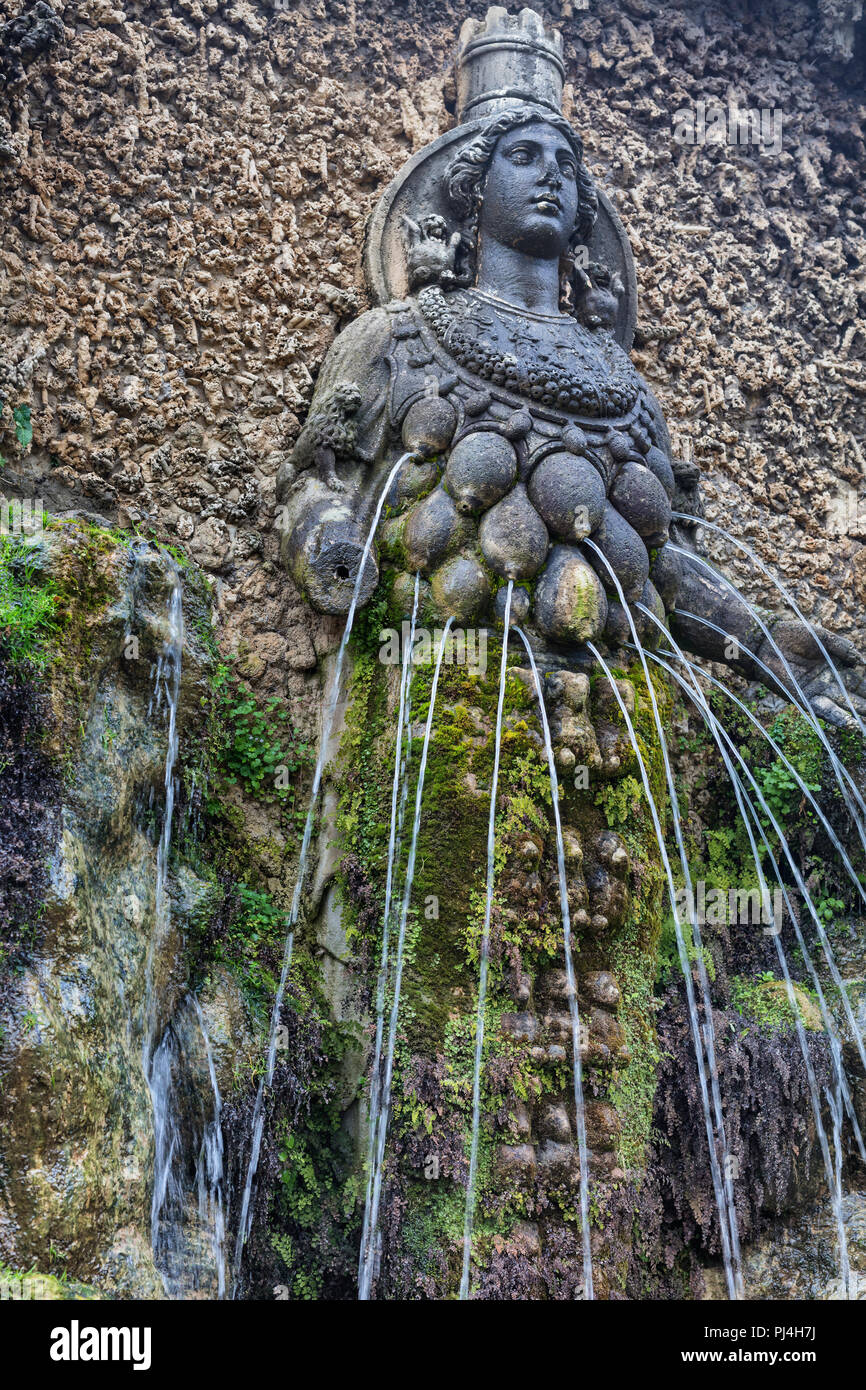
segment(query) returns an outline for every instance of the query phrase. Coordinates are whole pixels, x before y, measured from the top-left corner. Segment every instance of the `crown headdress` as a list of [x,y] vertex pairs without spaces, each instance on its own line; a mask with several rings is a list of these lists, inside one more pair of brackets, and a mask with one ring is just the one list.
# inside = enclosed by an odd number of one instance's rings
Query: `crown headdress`
[[519,105],[534,105],[545,111],[561,114],[562,91],[565,72],[562,55],[562,37],[558,31],[546,30],[542,19],[533,9],[525,8],[511,16],[503,6],[491,6],[484,20],[466,19],[460,31],[457,53],[458,123],[464,123]]

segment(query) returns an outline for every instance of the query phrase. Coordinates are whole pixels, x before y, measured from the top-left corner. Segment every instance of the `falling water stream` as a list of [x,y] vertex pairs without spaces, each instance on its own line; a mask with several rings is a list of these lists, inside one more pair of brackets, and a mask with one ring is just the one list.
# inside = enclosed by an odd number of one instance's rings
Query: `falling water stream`
[[417,782],[414,816],[399,923],[397,947],[394,972],[388,1042],[378,1122],[372,1186],[364,1222],[367,1239],[361,1250],[359,1270],[358,1295],[361,1301],[369,1300],[373,1280],[376,1274],[380,1252],[379,1214],[390,1106],[391,1091],[404,961],[405,938],[415,869],[425,775],[442,660],[454,618],[449,617],[444,628],[435,664]]
[[168,946],[171,926],[167,881],[175,797],[174,771],[178,752],[177,712],[179,699],[184,631],[181,581],[177,567],[172,560],[171,587],[168,603],[167,634],[157,668],[155,689],[150,708],[160,710],[164,694],[168,716],[167,748],[164,775],[165,798],[162,827],[157,852],[154,919],[148,946],[145,969],[144,1034],[142,1064],[153,1107],[155,1150],[151,1214],[151,1242],[167,1292],[176,1297],[182,1289],[181,1248],[185,1200],[182,1181],[178,1169],[182,1147],[174,1096],[176,1074],[180,1064],[176,1039],[170,1023],[159,1036],[159,991],[154,973]]
[[408,759],[411,740],[409,722],[411,668],[419,600],[420,575],[416,573],[409,639],[403,650],[393,779],[380,964],[376,996],[376,1030],[372,1065],[367,1162],[367,1184],[364,1219],[359,1257],[359,1287],[362,1280],[365,1253],[368,1249],[374,1175],[376,1136],[379,1120],[381,1092],[381,1062],[387,982],[389,967],[389,939],[395,859],[398,855],[397,843],[402,831],[402,814],[408,789]]
[[[841,1046],[834,1019],[826,1000],[820,979],[802,933],[798,915],[794,910],[775,857],[763,827],[758,826],[771,866],[784,898],[802,956],[816,992],[823,1021],[831,1042],[834,1067],[861,1157],[866,1161],[866,1149],[845,1073],[842,1067]],[[842,988],[840,979],[840,996],[857,1046],[862,1056],[864,1048],[862,1030],[854,1018],[846,990]],[[676,652],[664,654],[678,658],[693,678],[699,674],[736,699],[721,683],[686,658],[677,647]],[[669,674],[697,704],[698,702],[693,691],[670,665],[654,652],[647,655]],[[839,974],[828,941],[825,953],[832,973]],[[775,748],[774,742],[758,722],[757,726]],[[706,723],[707,719],[702,705],[701,711]],[[676,648],[666,629],[665,634]],[[744,713],[751,713],[743,705]],[[765,904],[765,916],[769,914]],[[800,776],[792,769],[798,780]]]
[[221,1125],[222,1103],[205,1019],[198,1000],[194,999],[194,1007],[199,1022],[205,1050],[209,1079],[214,1100],[213,1118],[206,1124],[198,1159],[196,1179],[199,1217],[202,1228],[210,1230],[213,1256],[217,1274],[219,1299],[226,1295],[226,1238],[224,1188],[224,1144]]
[[[686,658],[666,628],[662,627],[663,634],[676,650],[666,655],[676,658],[695,675],[700,675],[731,700],[759,732],[795,780],[803,795],[813,808],[830,840],[842,860],[851,881],[866,905],[866,892],[842,844],[826,817],[810,788],[771,735],[744,703],[721,681]],[[854,1018],[847,992],[844,988],[826,932],[822,923],[819,936],[824,954],[836,985],[866,1074],[866,1045],[861,1027]],[[636,605],[655,622],[659,623],[658,618],[642,605]],[[647,654],[661,665],[666,665],[652,653]],[[799,936],[799,925],[796,915],[793,920]],[[676,678],[676,673],[666,666],[669,673]],[[802,940],[800,946],[809,961]]]
[[[155,1259],[169,1297],[178,1298],[203,1287],[216,1274],[218,1298],[226,1295],[223,1138],[221,1128],[221,1100],[203,1013],[197,1000],[190,994],[181,999],[166,1023],[160,1018],[162,977],[157,978],[169,953],[174,950],[168,880],[176,791],[175,771],[179,749],[177,721],[184,635],[182,584],[177,566],[171,561],[171,590],[168,601],[167,634],[158,663],[149,713],[160,713],[164,702],[167,716],[167,748],[164,775],[164,811],[157,853],[154,918],[145,965],[144,1035],[142,1060],[154,1116],[154,1168],[151,1207],[151,1236]],[[185,1015],[191,1008],[196,1014],[203,1041],[210,1086],[214,1104],[211,1120],[201,1119],[201,1141],[196,1139],[199,1121],[196,1088],[190,1077],[192,1061],[183,1044]],[[210,1260],[200,1243],[206,1231],[210,1236]],[[190,1207],[194,1189],[198,1196],[197,1222]],[[195,1177],[191,1176],[193,1153],[195,1149]]]
[[480,947],[479,984],[473,1078],[473,1099],[469,1170],[465,1207],[462,1270],[459,1296],[462,1301],[468,1299],[472,1231],[477,1173],[480,1114],[480,1085],[484,1038],[484,1028],[489,960],[489,940],[494,884],[495,852],[495,822],[501,748],[501,735],[506,683],[508,647],[513,581],[509,579],[506,595],[495,736],[494,755],[488,824],[485,911]]
[[[779,678],[777,674],[740,640],[736,639],[740,653],[750,658],[760,670],[770,677],[771,681],[807,721],[822,743],[829,757],[847,809],[857,830],[863,848],[866,853],[866,832],[863,821],[851,803],[852,794],[865,816],[866,804],[852,776],[839,760],[807,702],[801,702]],[[723,628],[709,620],[686,610],[676,609],[674,615],[696,622],[713,630],[726,638],[730,636]]]
[[[756,780],[728,734],[710,712],[711,731],[717,727],[743,771],[763,812],[777,836],[798,888],[815,925],[833,981],[837,988],[852,1032],[852,1036],[862,1054],[863,1048],[862,1031],[856,1020],[825,929],[787,840],[776,818],[770,809]],[[693,666],[679,650],[670,635],[665,633],[675,648],[678,658],[687,669],[693,670]],[[708,709],[704,702],[702,709]]]
[[558,878],[563,929],[564,949],[572,1035],[574,1095],[580,1171],[580,1199],[582,1250],[584,1274],[584,1298],[589,1300],[594,1298],[589,1203],[589,1159],[586,1129],[580,1041],[581,1027],[577,989],[573,963],[570,910],[568,900],[564,847],[559,804],[559,789],[549,725],[540,676],[528,638],[521,628],[514,628],[522,640],[528,656],[535,683],[548,764],[557,847]]
[[[618,577],[603,552],[591,539],[585,542],[600,559],[609,573],[628,621],[645,679],[661,750],[677,848],[686,887],[689,918],[695,949],[695,956],[704,1009],[703,1023],[695,1012],[691,1021],[699,1070],[703,1070],[703,1053],[706,1048],[706,1066],[701,1095],[708,1082],[716,1137],[721,1153],[720,1169],[722,1204],[719,1209],[720,1227],[729,1293],[732,1298],[741,1296],[742,1286],[737,1214],[730,1157],[718,1080],[712,1006],[699,924],[691,888],[691,876],[682,831],[679,804],[662,721],[659,713],[654,687],[635,623]],[[688,954],[675,905],[673,913],[680,957],[685,971]],[[708,1140],[713,1126],[711,1118],[707,1112]],[[690,1011],[696,1007],[692,990],[689,1000]],[[714,1143],[710,1140],[711,1158],[716,1152]],[[687,985],[691,978],[691,969],[687,970]]]
[[[742,700],[720,680],[707,671],[689,662],[694,672],[698,673],[735,704],[769,745],[774,753],[797,783],[798,787],[815,812],[844,865],[851,881],[866,906],[866,890],[856,872],[845,849],[814,795],[812,788],[808,785],[770,733]],[[638,605],[646,615],[658,621],[655,615],[642,605]],[[672,641],[670,632],[664,627],[664,637]],[[866,1057],[864,1057],[864,1069],[866,1069]]]
[[[733,754],[751,782],[760,802],[792,864],[786,841],[746,764],[729,736],[713,715],[694,676],[691,688],[667,663],[657,659],[699,707],[719,749],[729,775],[749,841],[759,881],[763,902],[771,901],[753,828],[753,822],[772,858],[772,852],[753,802],[746,791],[729,755]],[[822,1118],[819,1090],[784,950],[778,933],[774,933],[773,938],[805,1066],[814,1117],[836,1220],[843,1286],[848,1291],[848,1269],[847,1240],[840,1196],[837,1190],[835,1171]],[[793,920],[797,920],[786,892],[786,901]],[[803,884],[802,889],[808,906],[812,903]],[[682,653],[678,653],[686,668],[691,666]]]
[[704,1048],[706,1034],[702,1028],[695,997],[691,966],[677,908],[677,896],[658,811],[647,771],[625,703],[608,666],[595,646],[587,641],[587,648],[597,660],[606,676],[625,724],[638,765],[668,885],[680,961],[685,983],[691,1029],[707,1136],[712,1179],[719,1221],[726,1281],[730,1298],[739,1296],[732,1262],[727,1217],[727,1201],[713,1129]]
[[184,634],[181,579],[176,566],[172,560],[172,585],[168,603],[167,637],[157,667],[155,691],[156,710],[159,711],[164,691],[168,713],[168,730],[164,780],[165,799],[162,828],[157,853],[154,928],[150,935],[145,970],[145,1031],[144,1056],[145,1074],[148,1074],[154,1049],[158,1014],[158,995],[155,987],[154,970],[170,928],[170,911],[167,894],[167,877],[175,797],[174,771],[178,750],[177,712],[181,678],[182,650]]
[[[754,659],[761,669],[769,674],[773,682],[796,706],[807,720],[824,747],[830,759],[847,807],[856,825],[865,851],[866,841],[863,824],[851,804],[849,796],[853,795],[861,811],[866,816],[866,805],[851,777],[842,766],[810,704],[794,674],[787,659],[759,614],[748,603],[733,583],[717,571],[706,561],[692,552],[668,542],[670,549],[696,563],[724,586],[745,606],[778,656],[796,693],[792,694],[775,673],[737,640],[740,650]],[[728,633],[711,622],[677,609],[676,615],[696,620],[727,637]]]
[[236,1282],[240,1272],[244,1246],[249,1233],[252,1192],[260,1154],[264,1122],[264,1093],[273,1081],[282,1005],[293,952],[294,932],[298,919],[319,794],[342,686],[342,674],[347,646],[351,633],[363,580],[386,497],[397,474],[405,463],[415,455],[410,451],[400,457],[390,471],[378,498],[358,567],[345,626],[338,650],[331,683],[331,689],[324,716],[319,753],[315,769],[298,861],[297,876],[288,922],[281,974],[271,1014],[269,1045],[265,1070],[260,1080],[253,1111],[251,1151],[243,1193],[234,1254],[233,1269]]
[[[805,617],[790,592],[764,563],[754,550],[720,526],[701,517],[700,526],[713,531],[725,538],[751,560],[765,577],[769,579],[810,633],[834,677],[862,736],[866,739],[866,729],[854,706],[849,693],[816,629]],[[693,522],[694,518],[678,512],[671,512],[672,518],[681,521]]]

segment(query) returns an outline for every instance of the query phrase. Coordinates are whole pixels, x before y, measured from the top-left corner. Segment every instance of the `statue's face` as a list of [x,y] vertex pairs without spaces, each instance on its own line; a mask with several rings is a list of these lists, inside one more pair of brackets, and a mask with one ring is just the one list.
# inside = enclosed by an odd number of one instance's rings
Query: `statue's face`
[[480,216],[480,233],[488,233],[501,243],[538,258],[555,259],[566,251],[575,226],[578,211],[577,160],[573,149],[564,136],[545,122],[536,122],[517,128],[502,135],[496,145],[487,173]]

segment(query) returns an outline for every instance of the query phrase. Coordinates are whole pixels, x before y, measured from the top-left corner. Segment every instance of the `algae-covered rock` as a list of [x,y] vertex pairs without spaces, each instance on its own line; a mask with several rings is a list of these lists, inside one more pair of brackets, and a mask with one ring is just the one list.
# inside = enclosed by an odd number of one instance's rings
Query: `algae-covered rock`
[[[117,1296],[162,1297],[163,1286],[150,1243],[150,1195],[153,1178],[153,1112],[142,1064],[148,982],[148,946],[155,927],[157,842],[163,814],[168,727],[165,684],[159,677],[169,634],[168,601],[180,573],[170,555],[83,524],[49,528],[30,546],[32,580],[54,594],[57,618],[44,665],[44,697],[50,710],[42,744],[63,766],[63,786],[45,893],[30,947],[16,971],[0,974],[0,1178],[0,1257],[13,1267],[51,1268],[58,1260],[79,1278]],[[178,1014],[189,989],[189,959],[184,945],[214,909],[213,887],[180,865],[168,867],[169,929],[152,967],[154,1014],[160,1029]],[[185,618],[176,724],[180,742],[200,740],[211,656],[201,637],[209,622],[209,607],[201,588],[181,577]],[[232,1011],[225,981],[214,978],[206,1008],[214,1022],[215,1054],[226,1086],[237,1062],[238,1037],[222,1037],[215,1019]],[[207,1066],[198,1066],[203,1105],[210,1102]]]

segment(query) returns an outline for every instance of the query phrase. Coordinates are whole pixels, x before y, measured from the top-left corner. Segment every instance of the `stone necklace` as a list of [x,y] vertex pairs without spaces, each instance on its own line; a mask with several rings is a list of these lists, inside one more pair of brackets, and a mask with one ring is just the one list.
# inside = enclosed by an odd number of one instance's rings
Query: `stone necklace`
[[[417,301],[422,313],[443,347],[468,371],[519,396],[528,397],[541,405],[590,418],[616,419],[628,414],[638,397],[641,383],[628,357],[608,334],[592,335],[592,350],[596,361],[582,354],[578,323],[568,315],[534,314],[479,291],[465,291],[446,296],[438,286],[429,286],[418,292]],[[559,345],[572,359],[585,357],[579,368],[564,365],[561,361],[543,360],[537,338],[508,322],[515,317],[525,323],[558,324],[569,331],[569,343]],[[508,353],[499,348],[483,331],[498,328],[523,352]]]

